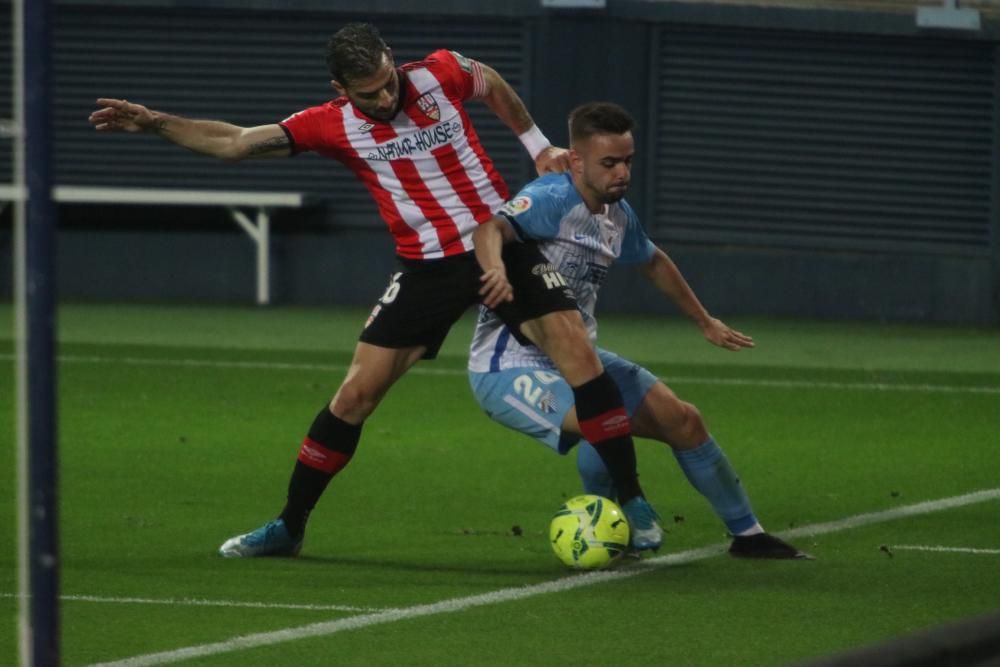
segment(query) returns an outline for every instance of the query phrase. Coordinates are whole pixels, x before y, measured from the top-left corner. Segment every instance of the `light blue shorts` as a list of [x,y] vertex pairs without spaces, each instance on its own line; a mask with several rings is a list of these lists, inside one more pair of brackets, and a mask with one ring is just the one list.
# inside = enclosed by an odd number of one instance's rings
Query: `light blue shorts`
[[[497,372],[469,373],[470,384],[477,402],[488,416],[499,423],[537,439],[560,454],[564,454],[580,440],[579,436],[561,433],[561,425],[567,413],[574,405],[573,390],[556,370],[524,368],[515,368]],[[599,357],[605,369],[620,389],[628,416],[632,417],[649,391],[657,381],[656,377],[646,369],[615,354],[598,348]]]

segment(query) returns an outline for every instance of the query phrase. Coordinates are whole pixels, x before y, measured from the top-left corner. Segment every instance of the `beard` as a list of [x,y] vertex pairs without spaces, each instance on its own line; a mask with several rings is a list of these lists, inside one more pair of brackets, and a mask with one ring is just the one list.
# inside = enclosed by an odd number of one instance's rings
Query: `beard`
[[628,185],[627,183],[623,186],[609,189],[602,193],[601,200],[604,204],[609,204],[616,203],[624,197],[628,189]]

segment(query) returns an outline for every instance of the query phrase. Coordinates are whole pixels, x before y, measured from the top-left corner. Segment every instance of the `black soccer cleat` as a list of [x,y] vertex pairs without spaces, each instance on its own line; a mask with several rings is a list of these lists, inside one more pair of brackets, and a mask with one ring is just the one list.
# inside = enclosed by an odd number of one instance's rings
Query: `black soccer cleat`
[[729,554],[736,558],[759,559],[797,559],[814,560],[813,556],[801,551],[780,539],[768,533],[760,533],[749,536],[735,536],[729,549]]

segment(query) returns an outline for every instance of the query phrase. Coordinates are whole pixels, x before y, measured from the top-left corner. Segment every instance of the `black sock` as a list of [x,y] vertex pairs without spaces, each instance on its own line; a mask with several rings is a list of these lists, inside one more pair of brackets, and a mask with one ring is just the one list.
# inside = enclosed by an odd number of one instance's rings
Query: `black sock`
[[638,480],[636,456],[631,434],[630,421],[624,407],[619,388],[605,371],[599,376],[573,389],[581,432],[585,439],[591,443],[607,467],[617,489],[619,502],[623,504],[634,497],[642,495]]
[[350,424],[334,416],[325,405],[314,420],[302,445],[289,482],[286,504],[280,515],[293,539],[303,534],[308,517],[332,478],[349,463],[357,448],[362,426]]
[[620,441],[606,441],[594,447],[611,474],[617,493],[618,504],[623,505],[634,497],[643,495],[638,478],[636,457],[633,443],[630,438],[627,444]]

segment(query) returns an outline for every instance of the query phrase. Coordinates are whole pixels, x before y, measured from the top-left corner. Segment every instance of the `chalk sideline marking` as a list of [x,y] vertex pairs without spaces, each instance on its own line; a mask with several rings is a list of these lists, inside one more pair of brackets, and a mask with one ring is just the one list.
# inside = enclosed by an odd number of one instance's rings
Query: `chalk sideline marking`
[[[291,628],[236,637],[223,641],[131,657],[122,660],[95,664],[90,667],[142,667],[174,663],[192,658],[215,655],[313,637],[326,636],[350,630],[491,605],[627,579],[662,567],[707,559],[724,553],[728,545],[718,544],[668,555],[646,559],[626,569],[572,575],[540,584],[511,588],[465,597],[448,599],[439,602],[364,614],[332,621],[319,622]],[[953,497],[923,502],[882,511],[856,515],[835,521],[808,525],[779,533],[782,537],[813,536],[847,530],[858,527],[1000,499],[1000,488],[993,488]]]
[[[326,604],[305,604],[254,602],[189,598],[148,598],[126,597],[110,597],[79,594],[75,595],[62,595],[58,598],[62,601],[97,603],[136,604],[182,606],[222,607],[229,608],[284,609],[295,610],[318,611],[371,612],[385,611],[386,608],[363,607],[346,605]],[[10,593],[0,593],[0,598],[19,598],[21,595]]]
[[[865,382],[821,382],[801,380],[696,377],[688,376],[668,376],[663,379],[672,384],[691,384],[721,386],[749,386],[788,389],[820,389],[972,394],[1000,395],[1000,386],[975,386]],[[231,361],[203,359],[183,359],[63,355],[58,357],[59,363],[119,364],[141,366],[168,366],[198,368],[226,368],[260,370],[280,370],[315,371],[342,373],[347,371],[348,365],[305,363],[250,361]],[[419,365],[409,370],[408,374],[435,376],[465,376],[466,369],[436,368]],[[3,354],[0,359],[13,361],[14,355]]]
[[976,554],[1000,555],[1000,549],[990,549],[963,547],[931,546],[927,545],[890,545],[889,549],[893,551],[907,550],[914,551],[937,552],[946,552]]

